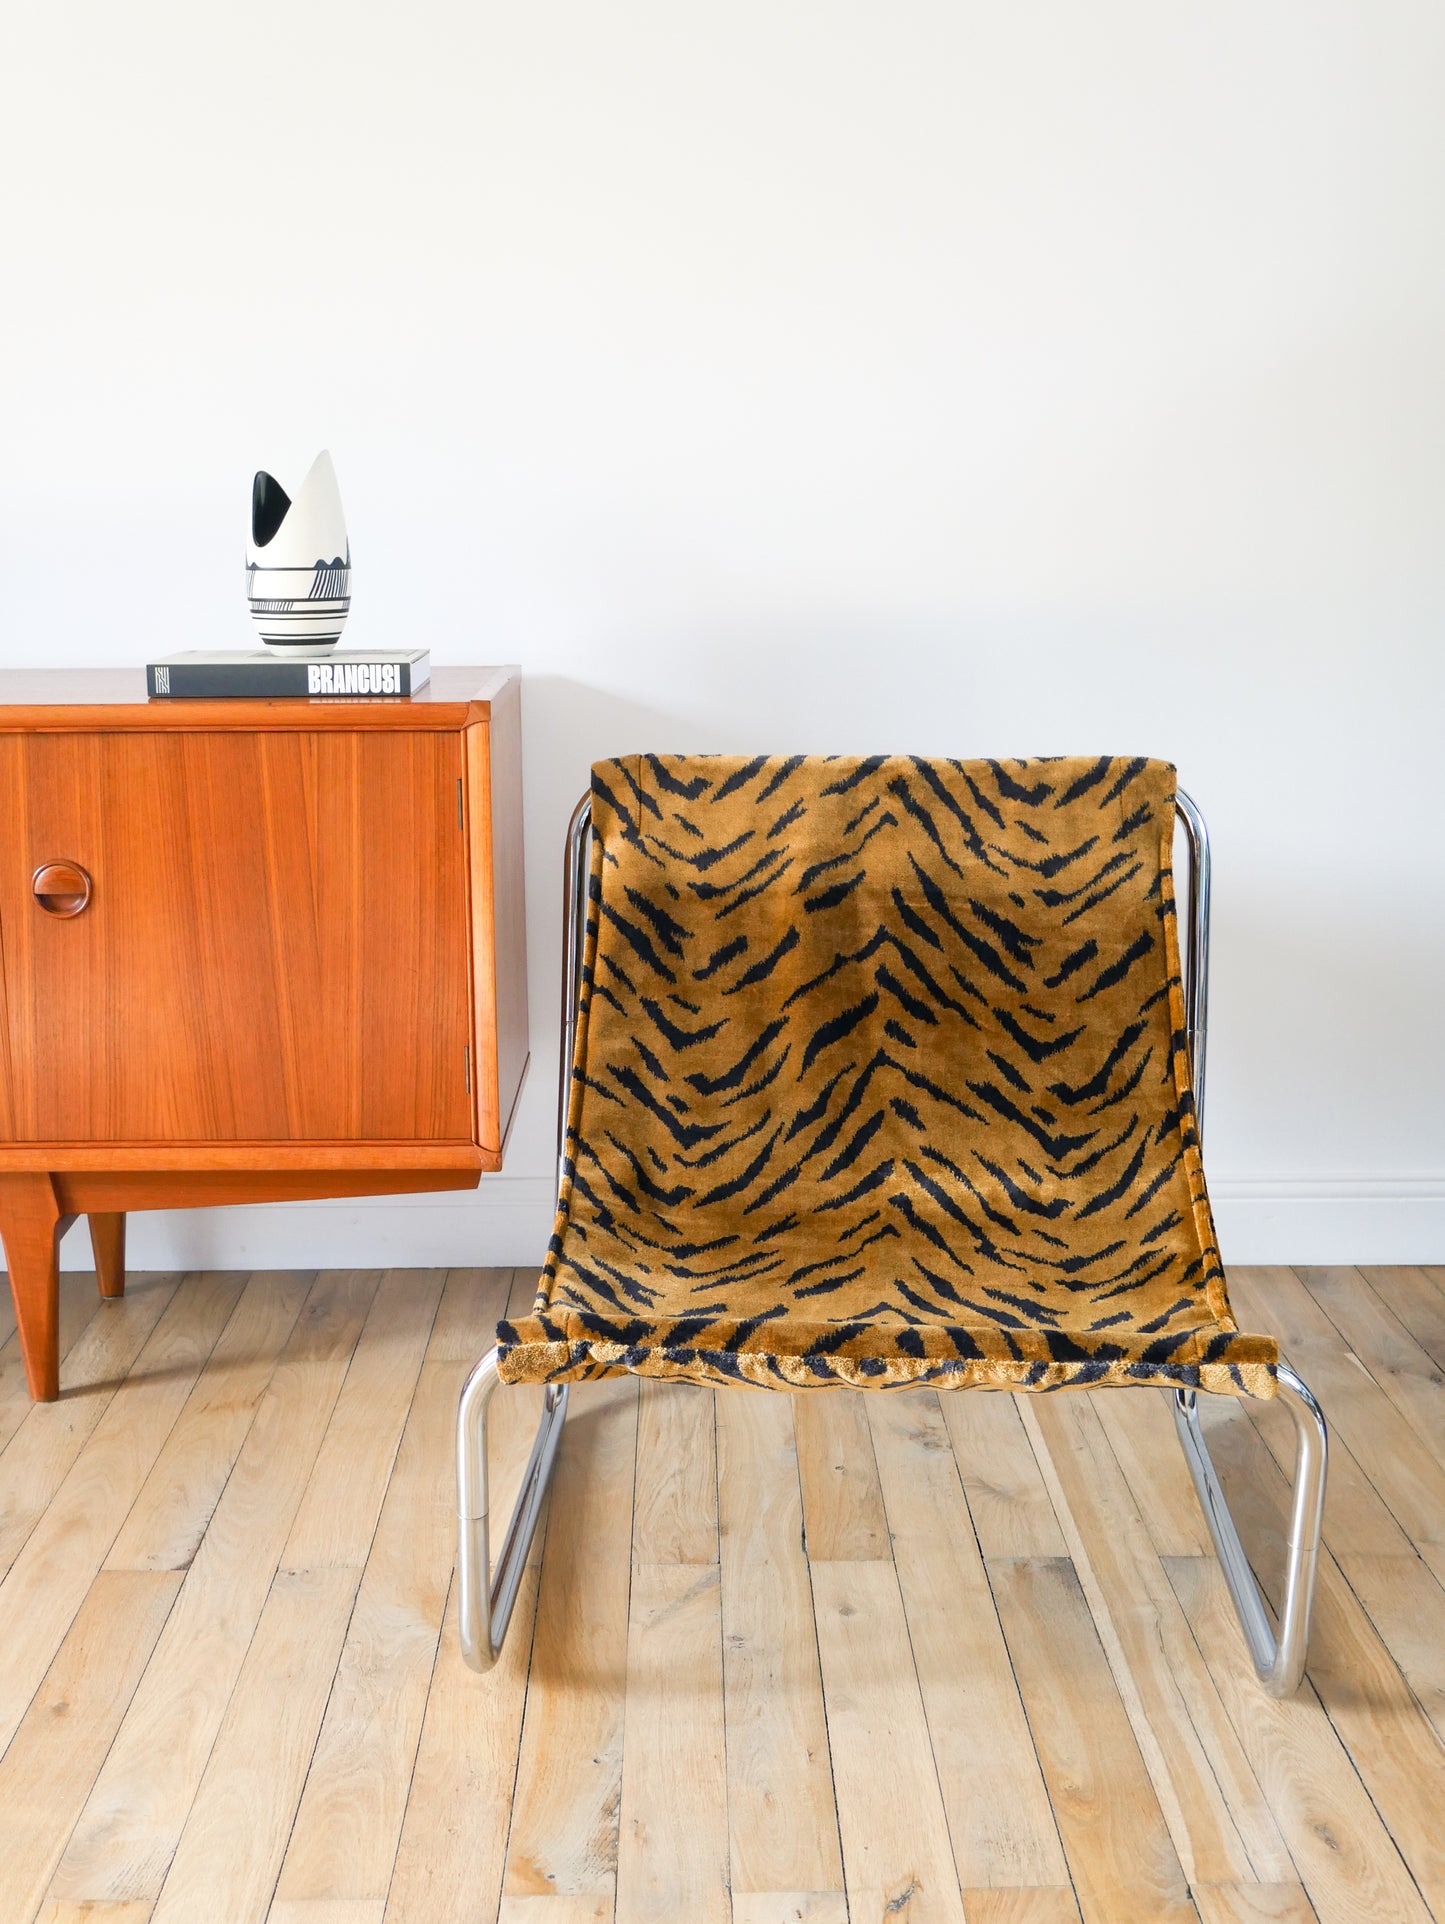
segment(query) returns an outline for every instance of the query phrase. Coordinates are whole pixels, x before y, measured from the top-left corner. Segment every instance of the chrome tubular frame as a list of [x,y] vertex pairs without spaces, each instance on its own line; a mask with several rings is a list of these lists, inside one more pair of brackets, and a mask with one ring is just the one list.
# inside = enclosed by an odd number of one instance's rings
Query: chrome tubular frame
[[[1309,1388],[1283,1358],[1278,1369],[1279,1396],[1295,1422],[1297,1445],[1292,1507],[1286,1547],[1284,1585],[1276,1637],[1227,1503],[1201,1427],[1196,1391],[1176,1390],[1174,1404],[1176,1429],[1257,1674],[1268,1693],[1279,1698],[1294,1695],[1303,1676],[1313,1600],[1327,1471],[1328,1433],[1322,1410]],[[1188,946],[1184,962],[1184,997],[1196,1130],[1201,1131],[1204,1088],[1210,908],[1210,852],[1205,820],[1191,797],[1178,790],[1175,804],[1189,844]]]
[[[505,1638],[554,1465],[567,1408],[568,1385],[550,1385],[545,1389],[543,1414],[494,1572],[489,1564],[487,1410],[499,1382],[499,1349],[494,1345],[469,1374],[460,1396],[457,1423],[458,1624],[463,1657],[472,1670],[487,1671],[495,1664]],[[565,1167],[566,1131],[585,933],[588,864],[586,858],[591,810],[589,793],[578,804],[569,823],[564,874],[564,956],[557,1138],[559,1191]]]

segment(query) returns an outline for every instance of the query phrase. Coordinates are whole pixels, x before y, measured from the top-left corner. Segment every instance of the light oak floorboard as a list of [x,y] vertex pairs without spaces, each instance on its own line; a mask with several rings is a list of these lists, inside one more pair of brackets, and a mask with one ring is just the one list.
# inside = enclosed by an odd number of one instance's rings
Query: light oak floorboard
[[811,1563],[835,1560],[851,1562],[890,1558],[886,1519],[874,1459],[862,1393],[803,1392],[793,1396],[794,1420],[808,1558]]
[[[29,1397],[20,1345],[14,1331],[14,1315],[8,1284],[0,1284],[0,1308],[5,1311],[8,1325],[6,1340],[0,1346],[0,1452],[4,1451],[33,1406]],[[61,1275],[58,1323],[58,1347],[64,1385],[70,1388],[72,1371],[68,1359],[75,1344],[99,1310],[100,1303],[94,1274],[65,1272]],[[0,1453],[0,1485],[3,1489],[8,1476]]]
[[503,1894],[498,1924],[613,1924],[613,1903],[611,1896],[574,1894],[564,1895],[515,1895]]
[[289,1340],[182,1587],[153,1660],[130,1706],[57,1873],[52,1895],[69,1900],[157,1899],[212,1750],[379,1278],[375,1272],[331,1272],[318,1277]]
[[1445,1292],[1433,1281],[1430,1273],[1416,1265],[1415,1266],[1365,1267],[1359,1272],[1373,1291],[1440,1368],[1445,1369]]
[[[1445,1805],[1445,1752],[1414,1696],[1328,1550],[1320,1555],[1307,1673],[1381,1816],[1434,1909],[1445,1912],[1445,1828],[1440,1821]],[[1254,1550],[1261,1583],[1270,1601],[1277,1606],[1290,1499],[1285,1479],[1250,1425],[1233,1425],[1212,1439],[1212,1451],[1243,1539]]]
[[772,1893],[769,1902],[786,1906],[797,1892],[841,1894],[843,1879],[808,1564],[803,1551],[802,1509],[794,1423],[795,1399],[786,1395],[721,1395],[717,1397],[724,1681],[732,1892],[736,1921],[743,1894]]
[[[129,1301],[96,1307],[89,1276],[64,1284],[78,1394],[20,1414],[0,1459],[0,1521],[18,1555],[0,1594],[0,1696],[14,1731],[0,1762],[0,1924],[603,1924],[1131,1924],[1133,1918],[1211,1924],[1424,1924],[1431,1898],[1445,1923],[1445,1593],[1432,1495],[1444,1470],[1433,1413],[1445,1270],[1238,1271],[1240,1320],[1281,1329],[1335,1426],[1311,1677],[1296,1701],[1279,1705],[1259,1690],[1198,1515],[1165,1397],[709,1392],[656,1398],[629,1377],[575,1386],[557,1472],[500,1664],[484,1677],[466,1670],[455,1639],[452,1429],[458,1384],[491,1340],[497,1312],[525,1309],[536,1272],[350,1273],[298,1276],[139,1278]],[[1274,1597],[1294,1433],[1281,1405],[1201,1398],[1204,1420],[1248,1551]],[[492,1513],[508,1514],[535,1434],[541,1391],[505,1389],[491,1405]]]
[[280,1565],[288,1571],[360,1567],[369,1550],[441,1293],[444,1271],[387,1271],[377,1289]]
[[718,1550],[716,1445],[713,1390],[693,1384],[650,1380],[639,1383],[632,1555],[638,1563],[716,1563]]
[[353,1572],[343,1567],[300,1572],[278,1570],[210,1760],[153,1913],[154,1924],[247,1924],[266,1913],[356,1592]]
[[1264,1271],[1240,1270],[1231,1273],[1231,1288],[1272,1320],[1262,1325],[1281,1334],[1286,1355],[1320,1400],[1332,1429],[1350,1450],[1402,1528],[1439,1575],[1445,1575],[1445,1463],[1432,1456],[1430,1446],[1341,1339],[1337,1330],[1298,1278],[1289,1270]]
[[1307,1892],[1323,1924],[1425,1924],[1430,1913],[1317,1696],[1307,1682],[1295,1699],[1280,1702],[1260,1690],[1245,1656],[1236,1617],[1218,1563],[1212,1558],[1167,1559],[1166,1567]]
[[1417,1557],[1340,1556],[1337,1560],[1342,1574],[1364,1607],[1394,1661],[1445,1746],[1445,1591],[1429,1568]]
[[1099,1392],[1089,1400],[1129,1485],[1157,1552],[1161,1555],[1212,1555],[1212,1543],[1184,1455],[1178,1445],[1174,1424],[1172,1392],[1113,1389]]
[[504,1883],[507,1896],[605,1901],[610,1912],[616,1882],[631,1571],[628,1534],[618,1523],[634,1511],[634,1470],[639,1448],[639,1384],[632,1378],[573,1384],[550,1501],[557,1526],[544,1561]]
[[964,1897],[969,1924],[1079,1924],[1079,1911],[1071,1886],[1004,1889],[965,1890]]
[[814,1565],[813,1578],[819,1646],[850,1917],[872,1921],[902,1916],[912,1924],[964,1924],[962,1901],[896,1574],[889,1562],[827,1562]]
[[537,1598],[538,1570],[529,1564],[521,1581],[509,1634],[496,1666],[482,1680],[462,1662],[457,1634],[455,1588],[448,1604],[394,1872],[385,1913],[385,1924],[494,1924],[498,1914]]
[[849,1924],[846,1896],[841,1892],[796,1892],[746,1893],[734,1891],[732,1903],[732,1924]]
[[[385,1916],[386,1924],[495,1924],[501,1894],[537,1605],[540,1560],[545,1542],[545,1520],[519,1589],[509,1632],[496,1666],[482,1678],[473,1674],[462,1661],[457,1633],[455,1581],[448,1599]],[[538,1393],[502,1390],[493,1398],[489,1418],[489,1512],[498,1519],[510,1515],[536,1429],[542,1401]],[[440,1354],[460,1356],[469,1366],[477,1360],[444,1297],[435,1338]],[[533,1298],[535,1274],[518,1271],[511,1277],[507,1313],[515,1313]]]
[[186,1570],[190,1564],[253,1421],[257,1408],[315,1277],[309,1272],[266,1272],[250,1278],[197,1383],[106,1558],[107,1569]]
[[1180,1924],[1194,1917],[1178,1857],[1072,1565],[1065,1559],[989,1559],[987,1567],[1086,1924]]
[[1293,1868],[1165,1574],[1116,1458],[1088,1398],[1055,1396],[1030,1399],[1022,1411],[1046,1477],[1054,1481],[1055,1501],[1097,1629],[1189,1882],[1288,1880]]
[[[465,1363],[437,1357],[435,1324],[410,1409],[281,1871],[272,1917],[287,1903],[298,1910],[326,1902],[384,1911],[454,1563],[456,1526],[451,1442]],[[449,1276],[443,1301],[463,1299],[474,1350],[485,1345],[505,1304],[505,1281],[487,1288],[471,1270]],[[431,1294],[429,1287],[415,1298],[420,1323]],[[397,1374],[404,1377],[406,1356],[400,1355]]]
[[118,1385],[128,1376],[181,1281],[177,1275],[153,1275],[131,1280],[125,1298],[102,1303],[71,1350],[61,1397],[52,1403],[30,1405],[0,1459],[0,1579],[6,1574],[107,1410]]
[[1196,1885],[1192,1893],[1202,1924],[1314,1924],[1316,1914],[1301,1886],[1294,1883],[1266,1884]]
[[685,1916],[691,1924],[730,1924],[719,1571],[715,1564],[633,1565],[627,1659],[628,1716],[624,1744],[616,1899],[616,1924],[671,1924]]
[[868,1409],[911,1645],[959,1879],[966,1886],[1063,1885],[1069,1876],[1037,1757],[936,1395],[923,1390],[870,1398]]
[[128,1508],[144,1482],[235,1303],[241,1284],[234,1278],[199,1276],[172,1297],[137,1360],[137,1379],[123,1403],[110,1402],[67,1477],[35,1527],[0,1589],[0,1647],[5,1653],[0,1679],[0,1750],[9,1740],[83,1601]]
[[942,1393],[938,1396],[983,1557],[1060,1557],[1066,1554],[1065,1542],[1013,1396],[997,1392]]
[[152,1908],[150,1901],[126,1901],[78,1903],[47,1899],[38,1915],[39,1924],[147,1924]]
[[385,1900],[304,1899],[302,1900],[274,1900],[267,1915],[267,1924],[382,1924]]
[[122,1715],[153,1650],[181,1580],[172,1573],[103,1572],[96,1577],[0,1766],[0,1922],[22,1924],[34,1916]]
[[393,1271],[384,1276],[370,1309],[252,1642],[156,1908],[154,1924],[179,1924],[203,1916],[212,1924],[248,1924],[273,1893],[324,1713],[439,1297],[442,1273]]
[[1351,1350],[1427,1444],[1437,1461],[1445,1460],[1445,1371],[1383,1302],[1357,1268],[1337,1267],[1301,1267],[1295,1272]]

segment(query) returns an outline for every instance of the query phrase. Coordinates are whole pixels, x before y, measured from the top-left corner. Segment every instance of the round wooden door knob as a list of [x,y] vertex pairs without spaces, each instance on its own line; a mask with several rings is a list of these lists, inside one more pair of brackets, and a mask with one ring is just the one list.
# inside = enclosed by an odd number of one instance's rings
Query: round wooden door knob
[[78,864],[70,861],[58,861],[39,865],[32,878],[32,888],[36,900],[41,909],[54,916],[64,918],[77,916],[86,908],[91,898],[92,881],[86,870]]

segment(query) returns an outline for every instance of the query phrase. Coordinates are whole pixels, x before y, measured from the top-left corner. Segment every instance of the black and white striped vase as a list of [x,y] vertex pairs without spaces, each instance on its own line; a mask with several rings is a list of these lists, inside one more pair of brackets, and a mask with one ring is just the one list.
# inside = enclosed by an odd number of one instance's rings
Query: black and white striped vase
[[337,644],[350,607],[351,558],[343,511],[331,455],[324,449],[317,457],[293,499],[272,476],[261,470],[254,477],[250,533],[246,553],[247,591],[250,610],[268,650],[292,659],[316,659],[329,653]]

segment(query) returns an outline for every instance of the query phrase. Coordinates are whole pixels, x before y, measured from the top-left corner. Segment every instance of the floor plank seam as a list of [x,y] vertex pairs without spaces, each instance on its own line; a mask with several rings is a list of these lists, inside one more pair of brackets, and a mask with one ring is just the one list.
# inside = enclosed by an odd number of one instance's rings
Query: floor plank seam
[[829,1782],[832,1793],[832,1817],[845,1904],[851,1919],[851,1908],[848,1902],[846,1870],[843,1866],[842,1828],[839,1816],[837,1782],[834,1760],[834,1744],[826,1694],[822,1686],[823,1671],[821,1646],[817,1625],[817,1612],[812,1562],[807,1553],[807,1529],[802,1476],[795,1427],[791,1420],[796,1410],[796,1395],[790,1395],[790,1424],[793,1434],[793,1462],[797,1493],[801,1560],[806,1577],[824,1732],[828,1753]]
[[[100,1398],[91,1428],[78,1449],[74,1459],[47,1498],[45,1506],[34,1515],[24,1536],[16,1546],[8,1567],[0,1577],[0,1593],[9,1580],[10,1574],[19,1562],[34,1532],[80,1461],[118,1393],[130,1382],[135,1365],[167,1312],[183,1277],[183,1272],[176,1272],[170,1283],[167,1298],[125,1374],[110,1383],[100,1382],[72,1395],[76,1403],[85,1395],[96,1395]],[[32,1404],[26,1418],[18,1427],[6,1447],[7,1451],[25,1432],[27,1423],[41,1411],[53,1411],[62,1407],[66,1400],[64,1393],[57,1401],[49,1404]],[[87,1333],[108,1300],[112,1302],[125,1299],[102,1299],[86,1325]],[[4,1454],[0,1453],[0,1465]]]
[[[336,1656],[329,1685],[316,1724],[304,1771],[299,1775],[297,1792],[285,1838],[277,1855],[276,1870],[263,1908],[258,1913],[259,1920],[269,1916],[285,1867],[286,1856],[295,1833],[295,1825],[336,1688],[367,1569],[374,1551],[385,1502],[412,1409],[445,1289],[445,1278],[436,1298],[424,1343],[420,1344],[406,1408],[397,1430],[365,1555],[360,1559],[350,1604],[336,1649]],[[366,1321],[357,1336],[348,1368],[316,1456],[320,1460],[357,1353],[366,1334]],[[375,1307],[375,1297],[367,1321]]]
[[[453,1571],[443,1600],[436,1635],[432,1645],[432,1655],[428,1673],[427,1689],[422,1700],[422,1714],[417,1721],[416,1740],[412,1748],[406,1795],[401,1801],[402,1825],[398,1828],[397,1847],[393,1850],[391,1866],[387,1878],[387,1886],[382,1898],[382,1915],[385,1919],[395,1881],[397,1861],[400,1853],[400,1843],[405,1821],[405,1814],[410,1805],[425,1724],[425,1711],[430,1699],[441,1649],[441,1641],[446,1629],[446,1615],[455,1578],[455,1561],[453,1558]],[[433,1320],[432,1331],[433,1336],[448,1290],[453,1286],[453,1279],[461,1272],[458,1267],[447,1268],[439,1295],[436,1315]],[[508,1300],[516,1272],[512,1270],[509,1274],[504,1302]],[[424,1350],[422,1368],[425,1369],[427,1357]],[[460,1366],[464,1372],[470,1367],[465,1362]],[[520,1743],[519,1739],[519,1765],[520,1761]],[[429,1335],[428,1348],[432,1339]]]
[[[225,1730],[235,1690],[234,1685],[218,1720],[211,1742],[207,1749],[205,1761],[196,1775],[190,1798],[187,1802],[184,1816],[176,1831],[176,1842],[172,1850],[163,1876],[151,1902],[151,1916],[159,1908],[164,1898],[174,1864],[197,1800],[204,1785],[221,1738]],[[270,1604],[285,1553],[285,1540],[283,1539],[270,1575],[262,1601],[246,1640],[246,1645],[236,1669],[236,1682],[239,1683]],[[305,1491],[320,1455],[326,1432],[330,1425],[345,1377],[349,1373],[355,1350],[365,1324],[365,1318],[357,1331],[347,1363],[347,1369],[333,1399],[326,1426],[322,1432],[307,1472],[307,1482],[302,1485],[291,1520],[292,1526],[305,1498]],[[297,1321],[298,1327],[305,1315],[313,1294],[329,1272],[317,1270],[313,1275],[313,1280],[299,1311]],[[270,1391],[272,1382],[268,1382],[267,1389],[258,1401],[257,1415],[261,1404]],[[278,1353],[277,1369],[279,1369],[286,1352],[284,1345]],[[191,1569],[187,1569],[185,1582],[190,1583]],[[236,1470],[234,1463],[226,1483]],[[366,1314],[370,1315],[370,1303]],[[177,1602],[181,1594],[178,1590]]]
[[727,1680],[726,1617],[722,1587],[724,1563],[721,1538],[723,1515],[721,1488],[722,1449],[717,1414],[717,1391],[714,1387],[708,1392],[711,1411],[714,1457],[714,1495],[716,1526],[715,1544],[719,1587],[718,1611],[719,1675],[722,1694],[722,1756],[723,1820],[726,1849],[724,1863],[728,1909],[731,1915],[733,1898],[731,1779],[729,1769],[729,1748],[728,1721],[726,1716]]
[[[1199,1754],[1204,1761],[1208,1775],[1220,1798],[1220,1807],[1230,1814],[1230,1821],[1239,1840],[1239,1846],[1245,1855],[1245,1860],[1255,1875],[1255,1882],[1266,1882],[1260,1873],[1260,1867],[1256,1863],[1247,1838],[1233,1820],[1233,1812],[1225,1785],[1220,1782],[1220,1776],[1212,1755],[1212,1747],[1206,1743],[1206,1736],[1199,1726],[1193,1707],[1182,1690],[1178,1692],[1178,1706],[1189,1723],[1189,1727],[1193,1732],[1199,1748]],[[1120,1475],[1120,1480],[1124,1481],[1124,1486],[1129,1492],[1129,1496],[1137,1508],[1139,1500],[1129,1480],[1128,1475],[1114,1446],[1114,1441],[1102,1424],[1099,1428],[1099,1434],[1103,1440],[1103,1445]],[[1204,1673],[1204,1676],[1208,1676],[1208,1663],[1204,1658],[1204,1654],[1199,1647],[1199,1642],[1186,1615],[1183,1619],[1183,1626],[1191,1644],[1199,1657],[1199,1663]],[[1299,1879],[1299,1867],[1286,1839],[1282,1834],[1279,1841],[1295,1875]],[[1079,1525],[1074,1517],[1074,1529],[1084,1562],[1089,1562],[1089,1555],[1087,1555],[1087,1542]],[[1233,1731],[1233,1723],[1230,1719],[1230,1713],[1220,1698],[1220,1708],[1226,1717],[1226,1722],[1230,1722],[1230,1727]],[[1261,1791],[1252,1768],[1251,1769],[1251,1779],[1255,1784],[1255,1788],[1260,1796],[1260,1801],[1264,1801],[1264,1795]],[[1099,1585],[1096,1575],[1093,1580],[1101,1592],[1101,1602],[1104,1608],[1109,1608],[1103,1598],[1103,1585]],[[1145,1763],[1149,1762],[1149,1755],[1141,1743],[1139,1747]],[[1120,1659],[1128,1671],[1128,1658],[1120,1650]],[[1097,1619],[1097,1613],[1093,1608],[1093,1599],[1089,1599],[1089,1607]],[[1128,1696],[1124,1701],[1124,1706],[1128,1711]],[[1168,1574],[1164,1574],[1164,1582],[1168,1583]],[[1108,1645],[1104,1645],[1104,1650],[1108,1656]],[[1154,1785],[1154,1788],[1158,1794],[1158,1785]],[[1141,1522],[1143,1522],[1143,1512],[1141,1512]],[[1093,1566],[1089,1565],[1093,1575]],[[1120,1691],[1120,1695],[1124,1695],[1124,1691]],[[1191,1851],[1191,1859],[1193,1859],[1193,1851]],[[1249,1758],[1244,1760],[1249,1764]],[[1199,1882],[1206,1882],[1206,1880],[1199,1880]],[[1087,1590],[1084,1595],[1087,1597]]]
[[[4,1592],[12,1573],[20,1564],[26,1546],[49,1512],[50,1507],[59,1497],[84,1460],[85,1452],[93,1440],[96,1432],[121,1388],[132,1379],[129,1371],[113,1386],[106,1400],[105,1408],[98,1418],[84,1444],[49,1498],[45,1507],[37,1513],[25,1538],[19,1547],[4,1578],[0,1580],[0,1593]],[[71,1623],[67,1624],[49,1661],[38,1679],[21,1715],[17,1718],[14,1730],[4,1746],[0,1748],[0,1762],[7,1755],[41,1693],[52,1666],[74,1621],[72,1616]],[[157,1461],[189,1400],[224,1329],[223,1324],[222,1331],[218,1331],[215,1341],[206,1352],[197,1369],[192,1387],[158,1445],[151,1466]],[[132,1364],[132,1369],[151,1341],[173,1302],[181,1283],[191,1277],[205,1272],[177,1272],[175,1281],[166,1304],[158,1316]],[[144,1487],[145,1478],[143,1477],[131,1505],[117,1523],[86,1590],[87,1598],[95,1578],[104,1567],[105,1557],[120,1535],[131,1510],[139,1499],[140,1489]],[[84,1604],[85,1597],[81,1598],[81,1608]]]
[[[1020,1702],[1034,1755],[1045,1790],[1050,1816],[1068,1877],[1070,1889],[1080,1916],[1084,1915],[1082,1900],[1079,1893],[1074,1865],[1066,1848],[1045,1773],[1043,1756],[1039,1748],[1037,1733],[1019,1677],[1013,1651],[1009,1643],[989,1570],[989,1564],[968,1497],[968,1488],[950,1438],[950,1450],[963,1490],[965,1507],[974,1528],[974,1533],[993,1611],[998,1627],[1000,1640],[1009,1664],[1015,1690]],[[1065,1527],[1058,1515],[1056,1500],[1045,1482],[1044,1490],[1056,1524],[1062,1535]],[[1038,1454],[1020,1415],[1021,1428],[1036,1463]],[[1010,1399],[1017,1408],[1019,1401],[1018,1395],[1013,1395]],[[1068,1539],[1064,1536],[1065,1548]]]

